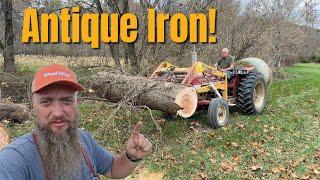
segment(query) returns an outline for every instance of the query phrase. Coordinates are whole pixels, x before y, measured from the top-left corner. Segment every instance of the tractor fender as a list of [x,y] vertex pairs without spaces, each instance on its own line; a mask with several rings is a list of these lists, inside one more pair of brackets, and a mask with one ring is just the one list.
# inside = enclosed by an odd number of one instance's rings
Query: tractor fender
[[255,68],[254,71],[254,72],[258,72],[262,74],[263,76],[263,78],[266,84],[269,84],[272,78],[272,73],[271,69],[267,63],[263,60],[255,57],[248,57],[250,58],[245,58],[240,60],[236,62],[235,63],[236,66],[245,66],[245,67],[249,65],[253,66]]

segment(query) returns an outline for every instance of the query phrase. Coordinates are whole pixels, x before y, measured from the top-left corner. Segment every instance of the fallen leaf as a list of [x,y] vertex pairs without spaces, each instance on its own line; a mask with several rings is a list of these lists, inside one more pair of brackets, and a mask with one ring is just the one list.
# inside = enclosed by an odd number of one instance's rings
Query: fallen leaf
[[274,131],[276,128],[273,126],[271,126],[270,129],[272,131]]
[[311,99],[310,98],[309,102],[315,102],[315,100]]
[[282,165],[281,165],[271,168],[271,171],[276,174],[280,173],[286,170],[285,169]]
[[291,177],[295,178],[299,178],[294,172],[293,174],[292,172]]
[[238,121],[237,126],[239,129],[244,129],[245,125],[243,122],[239,122]]
[[251,145],[255,147],[259,146],[258,145],[258,143],[256,142],[252,142]]
[[273,136],[268,136],[270,135],[266,136],[266,139],[269,141],[273,140]]
[[196,127],[200,127],[200,123],[193,121],[189,124],[192,126]]
[[[203,180],[210,179],[207,177],[209,176],[203,173],[198,173],[197,176],[201,178]],[[197,178],[196,177],[196,179],[197,179]]]
[[310,178],[310,176],[308,175],[303,175],[299,178],[305,180],[306,180]]
[[138,177],[130,177],[124,178],[128,180],[131,179],[147,180],[162,180],[165,174],[164,173],[164,172],[151,173],[147,170],[145,169],[143,169],[138,172],[139,173]]
[[233,142],[231,142],[231,145],[234,147],[238,148],[239,146],[237,143]]
[[180,156],[179,156],[181,160],[184,160],[185,159],[185,155],[184,154],[180,154]]
[[278,153],[281,153],[283,151],[280,149],[276,149],[274,150]]
[[300,162],[295,160],[289,165],[293,168],[295,168],[299,163]]
[[223,170],[225,174],[229,174],[230,172],[234,171],[236,164],[229,161],[224,161],[222,162],[221,162],[220,166],[222,170]]
[[166,121],[166,119],[159,119],[155,121],[157,122],[156,123],[160,125],[165,125]]
[[316,150],[315,155],[314,157],[316,157],[314,158],[320,160],[320,149],[318,150]]
[[259,135],[259,133],[255,132],[251,133],[253,134],[249,134],[254,137],[258,137]]
[[162,172],[158,173],[150,173],[149,175],[149,179],[152,180],[150,179],[155,180],[162,180],[164,176],[164,173]]
[[194,132],[192,133],[198,134],[199,132],[199,130],[193,126],[191,126],[188,128]]
[[233,156],[232,160],[234,161],[238,161],[241,160],[241,157],[237,155]]
[[93,89],[89,88],[88,92],[91,93],[95,92],[94,91]]
[[256,164],[251,166],[251,170],[256,171],[262,168],[260,165]]

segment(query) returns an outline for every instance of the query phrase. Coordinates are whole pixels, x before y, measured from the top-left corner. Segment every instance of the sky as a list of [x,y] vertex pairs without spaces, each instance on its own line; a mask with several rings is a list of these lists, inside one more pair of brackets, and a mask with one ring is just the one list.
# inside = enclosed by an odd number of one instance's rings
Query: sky
[[[317,21],[315,25],[316,28],[320,29],[320,0],[313,0],[314,4],[315,2],[316,4],[315,10],[317,18],[316,22]],[[302,10],[304,6],[306,0],[298,0],[298,4],[296,12],[295,12],[297,17],[300,17],[302,14]],[[245,4],[253,0],[240,0],[241,2]]]

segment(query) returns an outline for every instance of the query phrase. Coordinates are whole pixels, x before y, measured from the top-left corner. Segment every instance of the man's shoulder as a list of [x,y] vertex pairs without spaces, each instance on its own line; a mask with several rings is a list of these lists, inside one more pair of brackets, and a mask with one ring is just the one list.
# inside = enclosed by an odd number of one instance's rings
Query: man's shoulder
[[230,60],[234,60],[235,58],[235,56],[231,55],[229,55],[228,59]]
[[4,149],[9,149],[7,148],[14,149],[15,149],[19,151],[19,150],[30,149],[32,148],[33,149],[35,145],[34,145],[31,133],[27,133],[29,134],[26,134],[22,136],[17,138],[5,147]]
[[78,128],[78,135],[80,135],[80,137],[85,137],[86,138],[91,137],[91,133],[84,129],[80,128]]
[[6,158],[6,159],[10,157],[15,159],[19,157],[22,157],[26,159],[31,158],[32,158],[36,149],[32,139],[32,137],[30,133],[28,133],[16,139],[5,147],[5,148],[0,151],[0,159]]
[[78,134],[80,138],[80,141],[84,142],[88,144],[91,144],[94,140],[94,139],[91,134],[91,133],[86,130],[82,129],[83,128],[78,128]]

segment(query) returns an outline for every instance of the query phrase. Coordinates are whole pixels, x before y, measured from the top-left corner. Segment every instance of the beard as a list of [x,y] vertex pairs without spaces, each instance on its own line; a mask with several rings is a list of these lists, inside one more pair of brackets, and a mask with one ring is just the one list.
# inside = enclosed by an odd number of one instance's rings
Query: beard
[[78,136],[77,129],[77,121],[63,120],[68,124],[68,128],[65,132],[57,133],[53,132],[51,128],[51,124],[53,123],[53,119],[46,124],[42,124],[36,120],[36,125],[39,132],[40,140],[39,144],[42,157],[44,165],[49,172],[50,176],[56,179],[70,179],[79,175],[81,166],[82,154],[81,147]]

